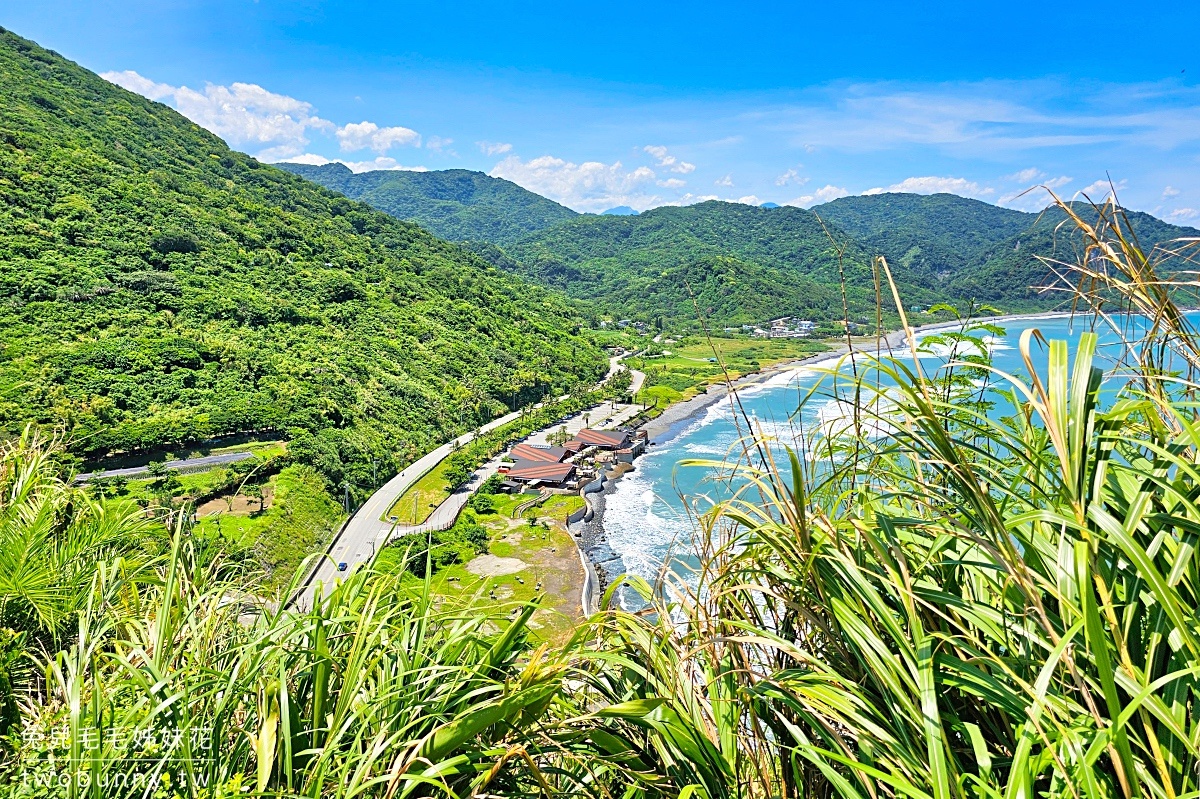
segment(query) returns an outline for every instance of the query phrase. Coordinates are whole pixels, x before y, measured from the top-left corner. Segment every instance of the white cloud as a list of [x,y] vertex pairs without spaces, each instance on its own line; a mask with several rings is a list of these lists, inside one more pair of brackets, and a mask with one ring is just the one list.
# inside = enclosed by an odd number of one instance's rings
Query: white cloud
[[1040,173],[1035,177],[1039,179],[1037,183],[1002,197],[996,202],[999,205],[1029,212],[1035,212],[1040,211],[1055,201],[1049,190],[1056,190],[1071,183],[1074,178],[1065,175],[1045,180],[1045,173]]
[[799,197],[784,203],[785,205],[796,206],[807,208],[813,205],[828,202],[851,194],[847,189],[829,184],[809,194]]
[[1054,199],[1040,186],[1033,186],[1002,197],[996,203],[1001,206],[1029,212],[1035,212],[1040,211],[1052,203]]
[[425,142],[425,148],[437,151],[447,150],[452,145],[454,140],[450,138],[445,138],[435,135],[428,138]]
[[394,158],[381,156],[369,161],[349,161],[341,159],[329,159],[313,153],[306,153],[301,155],[284,159],[285,162],[315,165],[322,165],[330,163],[340,163],[357,173],[379,170],[412,171],[420,172],[429,171],[426,166],[408,166],[399,164]]
[[726,174],[725,176],[715,181],[714,180],[714,185],[726,187],[731,187],[734,185],[732,179],[731,174]]
[[1118,181],[1114,184],[1108,179],[1097,180],[1080,190],[1075,195],[1085,197],[1093,202],[1100,203],[1108,200],[1114,193],[1124,189],[1127,185],[1127,180],[1122,180]]
[[698,195],[688,192],[674,200],[663,202],[660,205],[667,206],[685,206],[713,200],[720,200],[719,196],[714,194]]
[[[202,91],[155,82],[131,70],[105,73],[101,76],[125,88],[155,100],[169,101],[174,108],[194,122],[219,136],[234,147],[255,149],[260,160],[273,161],[302,157],[313,131],[335,134],[344,152],[368,148],[380,154],[399,144],[419,144],[420,136],[415,131],[402,127],[381,127],[369,121],[337,127],[331,122],[319,117],[310,103],[270,91],[256,84],[236,82],[228,86],[207,84]],[[394,166],[378,166],[370,168],[401,168],[393,161]],[[355,162],[361,164],[387,163],[376,158],[376,162]]]
[[271,92],[256,84],[234,83],[227,87],[208,83],[202,93],[185,87],[177,88],[173,95],[175,107],[185,116],[235,145],[252,144],[272,145],[271,151],[281,154],[290,150],[298,150],[308,142],[307,133],[308,129],[328,130],[333,124],[315,115],[311,104],[288,96]]
[[654,171],[644,166],[627,171],[620,161],[610,164],[593,161],[579,164],[548,155],[526,161],[515,155],[510,155],[495,166],[489,174],[510,180],[530,190],[574,208],[585,211],[602,211],[618,205],[626,205],[641,210],[658,203],[660,198],[644,191],[656,178]]
[[1036,185],[1053,189],[1063,186],[1071,182],[1072,178],[1068,176],[1061,176],[1054,178],[1046,179],[1046,173],[1036,168],[1028,168],[1004,177],[1000,180],[1019,183],[1025,186]]
[[660,166],[668,165],[674,163],[676,159],[672,156],[668,155],[668,151],[665,146],[657,145],[647,145],[642,150],[657,159]]
[[949,193],[969,197],[983,197],[994,193],[994,189],[981,186],[977,183],[963,178],[949,177],[925,176],[921,177],[910,177],[898,183],[885,187],[875,187],[863,192],[864,196],[891,192],[924,194]]
[[1185,222],[1200,219],[1200,211],[1190,208],[1179,208],[1172,211],[1167,215],[1167,219],[1173,222]]
[[775,185],[779,186],[792,185],[803,186],[810,180],[806,177],[801,177],[796,169],[789,169],[775,179]]
[[676,178],[669,178],[669,179],[657,182],[657,185],[666,188],[678,188],[686,185],[686,181]]
[[371,121],[364,121],[360,123],[351,123],[337,129],[336,134],[342,151],[355,151],[368,148],[377,153],[385,153],[394,146],[403,145],[420,146],[420,135],[415,131],[405,127],[381,127]]
[[1046,79],[1034,81],[987,81],[903,87],[893,82],[866,84],[832,84],[812,89],[801,101],[759,112],[757,118],[774,129],[787,131],[792,146],[849,152],[883,151],[906,145],[931,145],[957,157],[995,157],[1000,153],[1035,152],[1049,148],[1115,143],[1166,149],[1200,141],[1200,88],[1160,84],[1097,84],[1082,88],[1074,83]]
[[684,174],[690,173],[695,170],[695,165],[684,161],[680,161],[674,156],[669,154],[666,146],[656,145],[648,145],[642,149],[655,158],[657,166],[668,169],[672,172]]
[[1036,168],[1031,167],[1004,177],[1003,180],[1013,182],[1028,184],[1033,182],[1045,175],[1042,171]]
[[728,200],[731,202],[756,206],[760,205],[763,201],[755,195],[748,195],[735,199]]
[[265,148],[258,155],[267,161],[301,153],[308,142],[309,130],[327,131],[333,127],[332,123],[315,115],[312,104],[287,96],[271,92],[256,84],[236,82],[228,86],[209,84],[200,92],[182,85],[178,87],[153,81],[131,70],[120,72],[109,72],[101,75],[110,81],[155,100],[168,100],[183,115],[237,147],[257,146]]
[[292,163],[319,166],[331,163],[346,163],[337,159],[332,160],[320,155],[312,153],[305,153],[300,155],[291,157],[284,160],[283,163]]
[[1166,199],[1170,197],[1177,196],[1181,191],[1169,185],[1164,188],[1162,194],[1162,198]]
[[101,77],[130,91],[144,96],[151,100],[160,101],[174,94],[176,88],[167,84],[159,83],[144,77],[132,70],[118,71],[113,71],[101,73]]
[[510,152],[514,146],[510,143],[492,142],[486,141],[477,141],[476,144],[482,152],[489,156],[493,156]]

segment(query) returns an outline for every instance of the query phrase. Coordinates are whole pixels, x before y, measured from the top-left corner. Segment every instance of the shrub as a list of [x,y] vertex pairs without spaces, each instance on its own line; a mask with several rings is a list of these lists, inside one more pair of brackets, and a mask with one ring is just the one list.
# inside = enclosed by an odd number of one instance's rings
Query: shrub
[[200,251],[200,245],[194,236],[189,233],[178,231],[165,231],[151,237],[150,246],[155,252],[164,255],[171,253],[194,253]]

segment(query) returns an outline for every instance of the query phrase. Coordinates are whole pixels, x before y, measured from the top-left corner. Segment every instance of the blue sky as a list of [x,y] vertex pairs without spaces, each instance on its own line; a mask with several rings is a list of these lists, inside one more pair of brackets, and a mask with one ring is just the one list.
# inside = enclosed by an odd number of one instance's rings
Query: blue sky
[[1123,203],[1179,223],[1200,225],[1200,60],[1193,36],[1200,27],[1200,3],[1169,1],[1133,5],[1098,1],[1083,5],[1060,3],[632,3],[418,4],[137,1],[109,4],[43,0],[0,5],[0,23],[134,90],[170,104],[239,148],[267,160],[343,161],[355,168],[469,168],[504,177],[584,212],[625,204],[640,208],[709,198],[811,205],[838,196],[882,190],[949,191],[1027,210],[1044,205],[1045,190],[1017,196],[1042,183],[1067,196],[1083,191],[1099,199],[1110,177]]

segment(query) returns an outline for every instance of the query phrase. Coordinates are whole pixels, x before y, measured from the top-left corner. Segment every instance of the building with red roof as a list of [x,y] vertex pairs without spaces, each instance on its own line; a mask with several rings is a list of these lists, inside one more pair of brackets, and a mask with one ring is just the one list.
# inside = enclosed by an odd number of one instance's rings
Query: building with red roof
[[630,445],[630,433],[620,430],[606,430],[584,429],[575,434],[575,439],[589,446],[594,446],[607,450],[616,450],[625,448]]
[[568,450],[562,447],[542,447],[522,442],[515,445],[509,453],[513,460],[518,461],[546,462],[559,463],[567,457]]
[[540,461],[529,461],[519,460],[508,467],[505,477],[513,481],[529,483],[539,482],[550,485],[561,485],[569,482],[575,477],[576,468],[575,464]]

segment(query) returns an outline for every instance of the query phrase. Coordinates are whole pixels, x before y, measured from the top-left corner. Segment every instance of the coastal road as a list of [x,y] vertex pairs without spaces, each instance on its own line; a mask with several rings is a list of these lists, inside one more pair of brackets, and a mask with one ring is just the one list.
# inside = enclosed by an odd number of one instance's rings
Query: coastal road
[[[419,526],[396,525],[381,521],[400,496],[419,479],[457,449],[473,440],[476,435],[471,431],[431,451],[404,469],[370,496],[346,524],[314,571],[293,603],[303,610],[311,609],[317,585],[322,585],[325,593],[331,588],[336,578],[343,573],[338,570],[338,563],[347,563],[346,574],[357,565],[370,563],[376,551],[395,535],[443,528],[453,521],[479,485],[499,468],[500,458],[494,459],[476,471],[470,480],[433,511],[428,520]],[[521,417],[522,411],[518,410],[483,425],[480,430],[486,433]],[[609,369],[601,384],[606,383],[621,367],[622,355],[609,358]],[[631,389],[635,394],[644,382],[645,374],[631,369]],[[637,414],[638,406],[618,405],[625,420]],[[603,415],[603,421],[610,421],[614,414]],[[601,417],[592,417],[595,423],[600,425]],[[610,407],[611,403],[604,403],[596,408]]]
[[[322,561],[318,565],[295,603],[304,610],[311,609],[313,596],[317,585],[322,584],[327,592],[339,574],[338,563],[346,562],[348,571],[358,564],[371,562],[376,549],[386,543],[393,526],[380,521],[400,496],[419,479],[459,447],[474,440],[474,432],[463,435],[431,451],[404,469],[369,497],[345,526]],[[488,432],[519,418],[523,412],[518,410],[489,422],[480,428],[482,432]]]
[[[172,460],[163,463],[169,469],[180,471],[209,468],[213,466],[236,462],[254,457],[254,453],[249,451],[239,451],[186,459]],[[139,466],[79,474],[74,478],[74,482],[86,482],[90,480],[114,477],[130,477],[149,473],[149,466]]]

